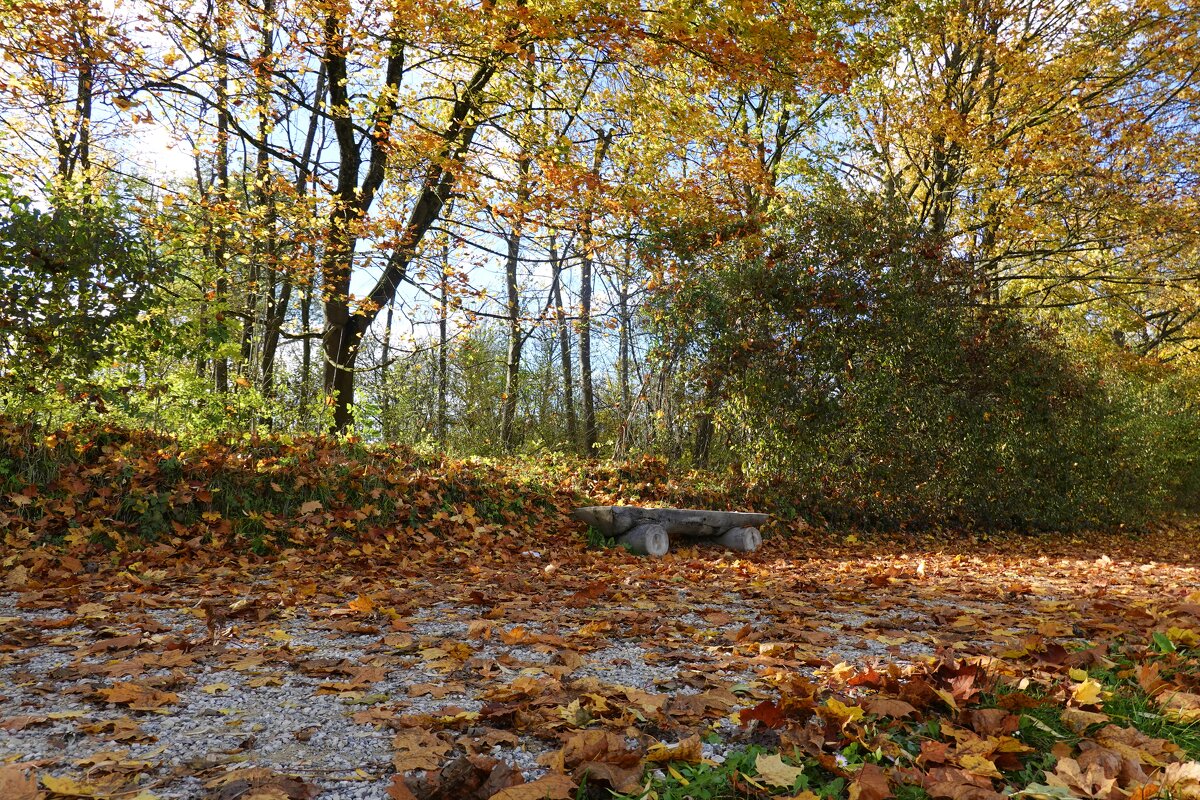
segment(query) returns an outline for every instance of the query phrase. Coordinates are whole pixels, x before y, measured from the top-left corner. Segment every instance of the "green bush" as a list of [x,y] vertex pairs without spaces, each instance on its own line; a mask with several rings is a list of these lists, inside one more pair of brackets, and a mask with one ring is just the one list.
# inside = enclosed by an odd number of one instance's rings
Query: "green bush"
[[708,409],[722,432],[726,458],[754,477],[782,476],[803,495],[797,501],[833,522],[886,526],[936,522],[1039,529],[1133,522],[1169,506],[1195,503],[1198,479],[1194,448],[1200,417],[1187,395],[1194,382],[1185,372],[1143,362],[1113,345],[1032,322],[980,289],[969,266],[955,261],[938,243],[905,228],[879,209],[842,198],[784,213],[764,236],[722,248],[706,262],[681,271],[658,318],[673,324],[664,334],[673,346],[691,353],[698,371],[716,380],[716,400]]

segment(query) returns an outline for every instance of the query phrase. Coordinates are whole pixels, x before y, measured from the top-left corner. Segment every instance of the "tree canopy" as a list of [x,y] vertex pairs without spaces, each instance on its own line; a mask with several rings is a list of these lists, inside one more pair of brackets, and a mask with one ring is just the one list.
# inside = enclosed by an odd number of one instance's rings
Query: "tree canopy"
[[990,523],[1052,525],[1116,518],[1195,500],[1197,283],[1198,10],[1186,0],[861,3],[518,0],[226,0],[117,3],[9,2],[0,54],[0,170],[3,180],[0,370],[6,412],[49,424],[94,414],[187,437],[218,432],[324,430],[482,455],[556,449],[590,457],[650,454],[755,480],[786,474],[812,506],[882,521],[939,513]]

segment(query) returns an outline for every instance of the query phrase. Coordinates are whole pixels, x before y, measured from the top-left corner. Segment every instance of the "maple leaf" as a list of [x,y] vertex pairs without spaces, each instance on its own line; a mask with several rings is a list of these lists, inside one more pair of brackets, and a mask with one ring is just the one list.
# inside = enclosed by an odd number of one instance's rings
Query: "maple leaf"
[[618,792],[629,793],[637,791],[641,786],[643,752],[639,749],[628,747],[622,737],[605,731],[585,730],[569,737],[561,750],[549,759],[552,768],[562,772],[569,772],[578,782],[586,778],[588,782],[607,786]]
[[417,770],[429,770],[436,769],[442,764],[442,759],[451,749],[451,745],[443,741],[433,734],[421,729],[409,729],[397,733],[393,740],[393,747],[397,751],[393,757],[393,765],[397,771],[401,773]]
[[849,706],[832,697],[827,699],[824,705],[817,708],[817,712],[821,717],[837,724],[843,728],[847,725],[862,718],[865,712],[864,708],[857,706]]
[[360,594],[347,604],[349,608],[363,615],[368,615],[374,612],[375,608],[375,602],[368,596]]
[[758,754],[755,763],[756,774],[768,785],[781,788],[791,788],[804,771],[802,767],[796,767],[783,762],[780,754]]
[[1084,769],[1077,760],[1070,758],[1060,758],[1053,773],[1046,773],[1046,781],[1048,785],[1061,787],[1070,790],[1074,796],[1104,800],[1116,800],[1125,796],[1117,785],[1116,776],[1108,774],[1103,765],[1096,763],[1091,763]]
[[1169,764],[1158,777],[1161,782],[1162,791],[1168,796],[1182,800],[1200,800],[1200,762],[1190,761]]
[[1081,735],[1085,733],[1087,729],[1094,725],[1101,724],[1109,721],[1110,717],[1102,713],[1090,712],[1075,708],[1065,708],[1060,717],[1061,721],[1076,733]]
[[177,703],[179,699],[178,695],[172,692],[161,691],[154,688],[131,682],[121,682],[112,687],[99,690],[97,693],[104,701],[115,704],[128,706],[131,710],[144,710],[149,711],[156,710],[167,704]]
[[1072,688],[1071,692],[1072,700],[1077,704],[1082,706],[1091,705],[1099,706],[1102,705],[1102,699],[1105,694],[1102,686],[1098,681],[1089,678],[1081,682]]
[[323,509],[323,505],[321,501],[312,500],[304,502],[299,508],[299,515],[306,516],[312,514]]
[[294,776],[281,774],[264,767],[252,767],[233,770],[205,783],[206,788],[219,790],[209,795],[214,800],[241,800],[245,798],[260,798],[274,800],[314,800],[321,792],[320,787]]
[[1158,699],[1163,710],[1163,716],[1172,721],[1184,724],[1189,724],[1200,721],[1200,694],[1178,691],[1174,692],[1163,692]]
[[763,700],[753,708],[740,711],[738,715],[741,725],[747,726],[749,722],[756,720],[769,728],[779,728],[786,722],[782,708],[772,700]]
[[889,781],[886,773],[880,766],[868,763],[863,765],[852,781],[849,790],[849,800],[884,800],[893,796],[889,786]]
[[488,800],[570,800],[575,797],[575,782],[563,775],[551,774],[531,782],[503,789]]
[[880,697],[872,697],[866,701],[864,705],[868,713],[878,716],[901,719],[916,713],[916,708],[904,701],[892,698]]

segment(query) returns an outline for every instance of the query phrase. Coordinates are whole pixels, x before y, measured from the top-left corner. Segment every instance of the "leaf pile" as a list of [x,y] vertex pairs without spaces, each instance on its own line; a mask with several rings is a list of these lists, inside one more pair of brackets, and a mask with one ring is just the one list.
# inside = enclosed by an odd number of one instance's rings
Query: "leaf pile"
[[[432,461],[395,449],[361,454],[307,440],[268,440],[185,449],[138,435],[94,432],[27,448],[4,491],[7,548],[0,570],[0,757],[26,757],[0,768],[0,798],[209,796],[338,797],[339,786],[363,783],[391,798],[531,798],[589,796],[829,797],[981,800],[1019,793],[1028,798],[1200,796],[1200,577],[1196,528],[1186,521],[1134,536],[893,538],[815,531],[785,537],[781,523],[762,551],[747,556],[683,546],[659,561],[588,547],[567,512],[582,497],[643,503],[712,496],[713,488],[668,480],[655,463],[585,469],[547,462],[518,474],[475,462]],[[300,765],[335,756],[343,745],[322,737],[331,724],[365,743],[363,762],[305,773]],[[141,531],[151,508],[162,511],[168,530]],[[253,715],[283,702],[301,710],[286,718]],[[10,427],[8,448],[32,446],[27,434]],[[251,524],[271,525],[256,548]]]

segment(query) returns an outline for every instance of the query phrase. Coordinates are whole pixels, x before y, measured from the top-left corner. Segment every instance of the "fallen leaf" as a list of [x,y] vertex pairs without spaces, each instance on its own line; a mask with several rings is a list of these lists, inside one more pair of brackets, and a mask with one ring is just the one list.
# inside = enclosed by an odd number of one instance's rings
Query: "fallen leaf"
[[44,773],[41,777],[41,782],[45,789],[57,795],[68,797],[81,797],[90,798],[108,793],[96,787],[68,777],[58,777]]
[[849,800],[884,800],[893,796],[889,786],[889,782],[886,772],[878,764],[864,764],[853,780],[849,789]]
[[756,771],[765,783],[771,786],[783,788],[789,788],[793,787],[798,777],[803,774],[803,768],[789,765],[783,762],[780,754],[776,753],[771,755],[759,754],[755,762]]
[[401,731],[393,738],[393,747],[397,751],[393,757],[393,765],[397,771],[401,773],[417,770],[437,770],[442,764],[443,758],[451,749],[451,745],[443,741],[433,734],[421,729],[414,728]]
[[568,776],[556,774],[549,774],[535,781],[507,788],[492,796],[489,800],[570,800],[575,797],[575,783]]
[[650,763],[664,763],[678,761],[694,764],[699,763],[702,759],[702,742],[697,734],[674,745],[669,745],[660,742],[650,747],[645,760]]
[[17,764],[0,766],[0,798],[7,800],[36,800],[38,793],[37,779],[32,770]]

